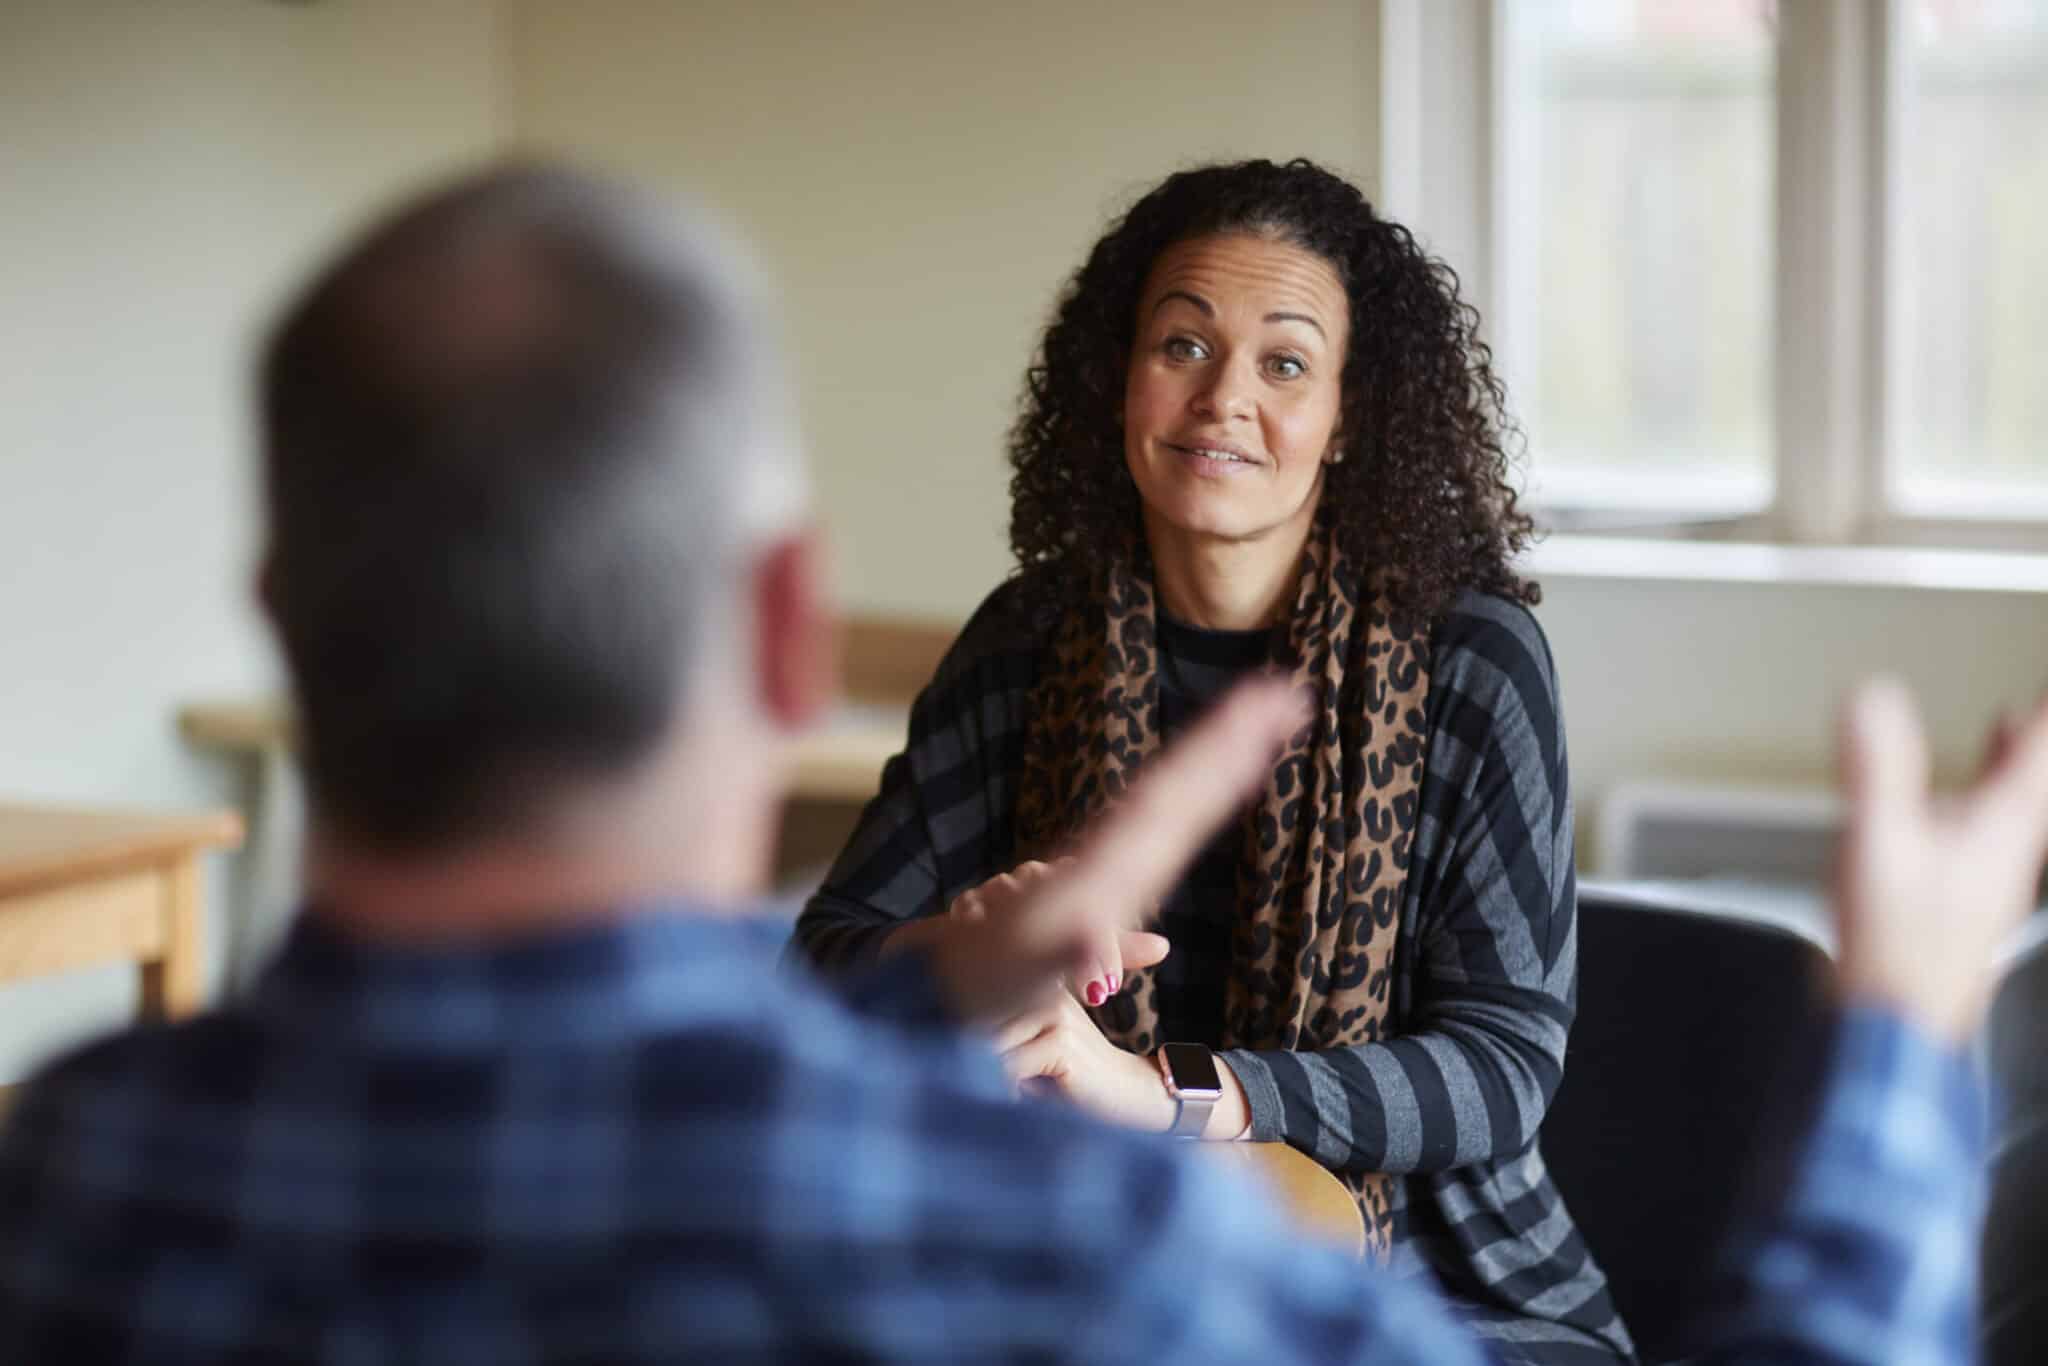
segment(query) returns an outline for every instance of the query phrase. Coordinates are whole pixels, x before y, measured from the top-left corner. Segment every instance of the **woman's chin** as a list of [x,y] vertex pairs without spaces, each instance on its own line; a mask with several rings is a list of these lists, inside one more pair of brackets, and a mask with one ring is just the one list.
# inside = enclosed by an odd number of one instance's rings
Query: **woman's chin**
[[1271,478],[1272,471],[1262,467],[1241,467],[1238,473],[1226,478],[1207,477],[1168,462],[1133,471],[1149,525],[1155,532],[1238,541],[1258,539],[1299,521],[1305,533],[1321,486],[1315,483],[1300,489],[1293,478]]
[[1242,540],[1255,536],[1267,528],[1252,518],[1226,510],[1202,507],[1179,507],[1171,509],[1153,509],[1154,515],[1148,519],[1148,527],[1155,535],[1161,532],[1171,536],[1208,540]]

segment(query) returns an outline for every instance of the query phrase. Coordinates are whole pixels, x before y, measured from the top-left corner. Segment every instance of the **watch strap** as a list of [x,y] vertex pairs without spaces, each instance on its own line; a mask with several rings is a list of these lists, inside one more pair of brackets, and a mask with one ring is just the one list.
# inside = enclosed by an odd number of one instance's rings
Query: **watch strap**
[[1176,1102],[1175,1117],[1166,1132],[1171,1137],[1195,1139],[1204,1134],[1210,1117],[1221,1098],[1220,1091],[1207,1090],[1183,1091],[1173,1073],[1167,1051],[1162,1047],[1155,1056],[1168,1093]]

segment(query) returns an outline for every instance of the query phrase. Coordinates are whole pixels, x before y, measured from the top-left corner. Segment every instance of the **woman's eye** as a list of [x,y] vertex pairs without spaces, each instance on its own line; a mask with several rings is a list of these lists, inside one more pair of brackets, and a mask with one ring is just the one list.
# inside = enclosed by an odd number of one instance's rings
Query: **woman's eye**
[[1164,342],[1163,351],[1171,360],[1190,360],[1199,359],[1206,354],[1200,343],[1185,337],[1173,337]]
[[1297,379],[1306,373],[1306,364],[1296,356],[1280,355],[1270,359],[1268,363],[1270,372],[1280,379]]

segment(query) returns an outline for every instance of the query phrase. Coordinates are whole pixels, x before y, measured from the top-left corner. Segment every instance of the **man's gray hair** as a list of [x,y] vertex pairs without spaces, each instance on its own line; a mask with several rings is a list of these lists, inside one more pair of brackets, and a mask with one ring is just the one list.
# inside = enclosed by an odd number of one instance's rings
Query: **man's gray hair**
[[265,351],[260,384],[269,552],[265,587],[295,683],[310,788],[321,817],[372,843],[415,848],[514,826],[536,814],[560,779],[584,779],[631,767],[665,734],[694,666],[716,648],[746,554],[803,517],[805,484],[788,401],[755,274],[740,251],[696,213],[664,207],[618,185],[552,167],[502,167],[424,196],[371,230],[289,307]]

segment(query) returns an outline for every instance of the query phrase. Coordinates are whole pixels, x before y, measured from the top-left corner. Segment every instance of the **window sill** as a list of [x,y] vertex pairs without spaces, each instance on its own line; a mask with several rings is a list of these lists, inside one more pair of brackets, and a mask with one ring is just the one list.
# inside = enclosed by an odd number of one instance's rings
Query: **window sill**
[[1537,579],[1625,579],[1641,581],[1837,586],[1936,591],[2012,593],[2048,593],[2048,553],[1962,550],[1901,546],[1809,546],[1596,535],[1552,534],[1527,551],[1517,567]]

